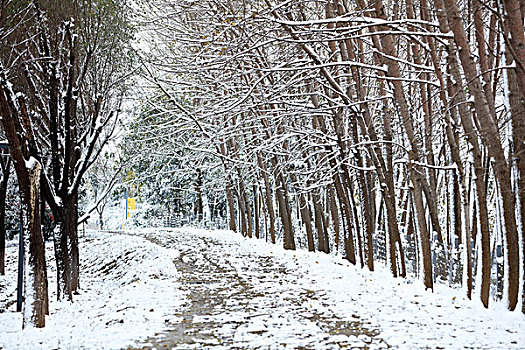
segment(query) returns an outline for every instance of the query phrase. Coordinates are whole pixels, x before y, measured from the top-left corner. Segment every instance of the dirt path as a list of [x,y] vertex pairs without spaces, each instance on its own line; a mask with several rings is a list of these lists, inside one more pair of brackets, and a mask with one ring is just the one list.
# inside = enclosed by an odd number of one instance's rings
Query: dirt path
[[262,348],[266,349],[287,348],[307,349],[354,348],[388,348],[387,344],[380,338],[379,332],[355,315],[350,319],[341,319],[329,311],[320,313],[311,304],[329,306],[322,288],[313,290],[306,286],[294,283],[298,276],[270,256],[261,256],[254,252],[238,251],[235,246],[211,238],[188,233],[178,235],[171,232],[151,231],[146,238],[159,245],[179,250],[181,256],[173,262],[180,273],[180,284],[188,299],[179,309],[174,310],[173,317],[166,322],[168,330],[136,346],[143,349],[166,348],[186,349],[205,348]]

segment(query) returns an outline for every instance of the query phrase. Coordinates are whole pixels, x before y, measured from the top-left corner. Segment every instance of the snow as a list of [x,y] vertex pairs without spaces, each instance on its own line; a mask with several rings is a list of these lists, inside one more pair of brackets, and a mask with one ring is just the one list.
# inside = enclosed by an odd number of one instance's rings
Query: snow
[[[305,302],[311,311],[320,314],[333,314],[342,319],[353,320],[356,315],[373,329],[378,327],[387,344],[404,348],[419,348],[423,344],[430,348],[442,347],[449,348],[472,346],[495,348],[519,348],[525,345],[523,336],[525,324],[523,315],[506,311],[503,304],[498,304],[490,311],[484,310],[479,301],[469,301],[464,298],[461,290],[453,290],[440,285],[436,286],[437,293],[426,292],[421,284],[412,283],[408,280],[393,279],[387,268],[379,268],[373,273],[353,267],[339,257],[335,257],[320,253],[313,254],[301,251],[291,252],[259,241],[246,239],[225,231],[207,233],[208,237],[212,237],[227,243],[230,256],[224,263],[236,267],[239,274],[249,281],[255,279],[248,269],[253,264],[246,260],[246,255],[256,255],[260,258],[271,257],[275,260],[274,264],[286,267],[286,276],[281,276],[279,282],[273,285],[266,283],[259,286],[260,291],[269,294],[273,297],[293,300],[301,291],[310,290],[325,297],[318,301],[310,300]],[[285,309],[282,315],[276,315],[293,324],[292,330],[298,328],[307,333],[311,325],[303,319],[293,319],[292,313]],[[285,342],[292,346],[290,336],[284,328],[284,334],[270,333],[276,343]],[[248,317],[244,318],[249,320],[246,327],[260,328],[265,326],[264,320],[258,320]],[[234,335],[239,342],[243,341],[245,334]],[[256,313],[260,312],[260,305],[255,307]],[[264,346],[264,343],[255,343],[256,346]],[[240,345],[251,347],[252,343]],[[274,325],[268,319],[266,324]],[[271,331],[276,327],[267,327]]]
[[[376,265],[375,273],[353,266],[339,256],[301,251],[285,251],[282,247],[254,239],[249,239],[230,231],[213,231],[186,228],[182,229],[161,229],[131,230],[124,233],[90,232],[82,241],[82,290],[73,303],[51,301],[51,312],[45,329],[20,330],[21,316],[13,312],[14,305],[0,315],[0,349],[31,349],[68,348],[105,349],[148,346],[152,344],[170,345],[174,348],[197,348],[213,346],[220,348],[338,348],[342,346],[376,348],[497,348],[514,349],[525,348],[525,316],[518,312],[508,312],[503,303],[493,303],[487,311],[478,299],[471,301],[464,297],[464,291],[436,283],[434,293],[425,290],[421,282],[408,279],[394,279],[386,266]],[[186,343],[163,343],[177,329],[183,329]],[[209,299],[198,313],[194,310],[200,299],[193,299],[191,292],[205,292]],[[10,263],[7,277],[0,277],[0,293],[3,279],[14,278],[14,264]],[[16,255],[16,246],[9,246],[8,255]],[[331,329],[334,324],[344,324],[346,328]],[[355,325],[357,332],[348,332],[350,325]]]
[[55,195],[53,198],[54,198],[55,202],[58,206],[62,206],[62,199],[58,196]]
[[26,168],[29,169],[34,169],[34,168],[38,162],[35,158],[31,156],[25,163]]
[[[50,349],[54,348],[117,349],[153,334],[157,330],[162,329],[167,314],[182,299],[174,286],[176,274],[173,261],[178,255],[178,251],[163,249],[141,238],[123,236],[101,232],[88,234],[81,241],[81,287],[80,294],[74,296],[74,302],[62,301],[57,302],[54,296],[50,297],[50,316],[46,316],[46,327],[42,329],[32,328],[21,331],[22,315],[15,312],[16,303],[0,314],[0,349]],[[16,279],[15,263],[7,265],[6,276],[0,276],[0,283],[15,289],[16,282],[3,280]],[[55,272],[49,271],[49,292],[53,295],[56,288]],[[48,268],[53,268],[54,262],[50,260],[53,254],[52,247],[47,246]],[[7,249],[8,256],[16,256],[17,246],[12,246]],[[10,298],[16,298],[16,291],[11,294]],[[0,287],[0,301],[3,297],[3,292]]]

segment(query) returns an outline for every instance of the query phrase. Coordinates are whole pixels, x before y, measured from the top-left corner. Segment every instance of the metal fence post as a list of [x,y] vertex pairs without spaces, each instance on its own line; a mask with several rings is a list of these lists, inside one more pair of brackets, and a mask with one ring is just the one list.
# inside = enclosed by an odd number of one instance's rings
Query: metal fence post
[[23,292],[23,287],[24,265],[24,250],[23,227],[22,220],[20,221],[19,244],[19,254],[18,273],[17,296],[17,312],[22,312]]

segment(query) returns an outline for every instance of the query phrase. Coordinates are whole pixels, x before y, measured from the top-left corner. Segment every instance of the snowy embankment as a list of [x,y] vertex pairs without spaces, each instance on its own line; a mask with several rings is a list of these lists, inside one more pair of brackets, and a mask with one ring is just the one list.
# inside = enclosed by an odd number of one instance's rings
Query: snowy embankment
[[173,261],[178,255],[177,251],[162,248],[141,238],[97,232],[87,234],[85,238],[81,238],[81,289],[79,295],[75,295],[73,304],[67,301],[57,302],[55,294],[56,284],[52,247],[48,242],[47,251],[49,273],[50,315],[46,317],[46,327],[42,329],[31,329],[21,330],[22,321],[21,314],[15,312],[17,303],[11,304],[16,298],[16,278],[17,246],[7,248],[9,263],[5,276],[0,276],[0,284],[5,286],[4,290],[0,289],[0,309],[5,307],[3,301],[8,301],[11,305],[0,314],[0,349],[103,349],[120,348],[153,334],[164,327],[165,317],[183,299],[176,286],[176,272]]

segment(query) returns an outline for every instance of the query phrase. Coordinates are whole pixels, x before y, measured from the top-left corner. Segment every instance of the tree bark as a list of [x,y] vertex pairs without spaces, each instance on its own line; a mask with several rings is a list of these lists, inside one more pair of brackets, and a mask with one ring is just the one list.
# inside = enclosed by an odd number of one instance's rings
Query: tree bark
[[70,269],[71,274],[70,279],[70,287],[72,293],[77,293],[79,286],[80,269],[79,250],[78,223],[78,193],[76,192],[71,195],[69,200],[65,204],[66,225],[69,242]]
[[195,185],[196,197],[196,199],[194,211],[194,215],[196,215],[197,219],[197,221],[201,221],[203,218],[203,206],[202,185],[203,187],[202,171],[199,169],[197,169],[197,177]]
[[324,218],[324,213],[319,193],[317,188],[312,195],[312,200],[314,209],[315,217],[315,225],[317,234],[318,250],[326,253],[330,252],[328,243],[326,239],[326,231],[325,233],[326,228]]
[[24,281],[24,291],[25,299],[23,311],[23,328],[30,326],[41,328],[45,326],[45,316],[47,312],[48,301],[46,273],[45,250],[41,229],[40,204],[40,180],[41,166],[33,157],[34,163],[28,170],[29,174],[29,198],[25,198],[24,202],[24,224],[26,233],[24,237],[24,250],[30,254],[26,259]]
[[[517,81],[517,76],[513,70],[507,70],[507,77],[512,124],[512,138],[513,156],[515,160],[515,166],[517,171],[516,178],[516,185],[520,216],[519,216],[521,228],[522,242],[522,254],[523,272],[525,275],[525,110],[524,101],[519,91]],[[525,313],[525,276],[524,276],[522,300],[522,312]],[[510,57],[509,52],[506,57]]]
[[[276,186],[276,195],[278,203],[278,207],[283,227],[283,243],[284,249],[291,250],[295,250],[295,241],[293,231],[292,220],[291,215],[291,211],[288,200],[288,196],[286,188],[286,183],[284,180],[283,176],[280,172],[279,174],[275,174]],[[278,167],[277,166],[277,161],[274,157],[272,161],[274,168]]]
[[239,210],[238,216],[239,224],[240,228],[241,226],[241,233],[243,237],[246,237],[248,234],[246,219],[246,214],[244,197],[244,193],[243,189],[239,188],[237,199]]
[[337,251],[339,250],[340,240],[340,225],[339,216],[336,203],[334,189],[332,186],[329,186],[328,191],[328,196],[329,200],[328,204],[330,209],[330,213],[332,218],[333,226],[334,229],[336,250]]
[[229,229],[234,232],[237,231],[236,221],[235,216],[235,207],[233,193],[231,187],[231,181],[228,179],[225,187],[227,203],[228,207],[229,221]]
[[523,19],[523,1],[517,0],[501,0],[504,8],[504,27],[505,36],[509,45],[507,45],[507,50],[511,52],[512,57],[516,62],[516,68],[514,69],[517,79],[517,84],[521,93],[521,100],[525,100],[525,37]]
[[53,234],[54,249],[55,253],[57,280],[57,299],[60,300],[65,296],[68,300],[72,300],[72,297],[70,285],[70,278],[71,274],[70,269],[71,267],[68,246],[69,238],[67,234],[64,209],[60,207],[59,211],[54,213],[56,224]]
[[247,233],[249,238],[253,238],[253,227],[252,212],[248,193],[246,189],[243,184],[243,196],[244,204],[246,212],[246,218],[248,225],[248,231]]
[[100,211],[96,210],[98,211],[99,219],[99,226],[100,230],[104,230],[104,224],[103,211]]
[[253,186],[253,192],[254,212],[255,236],[258,240],[260,237],[260,221],[259,194],[258,185],[254,183]]

